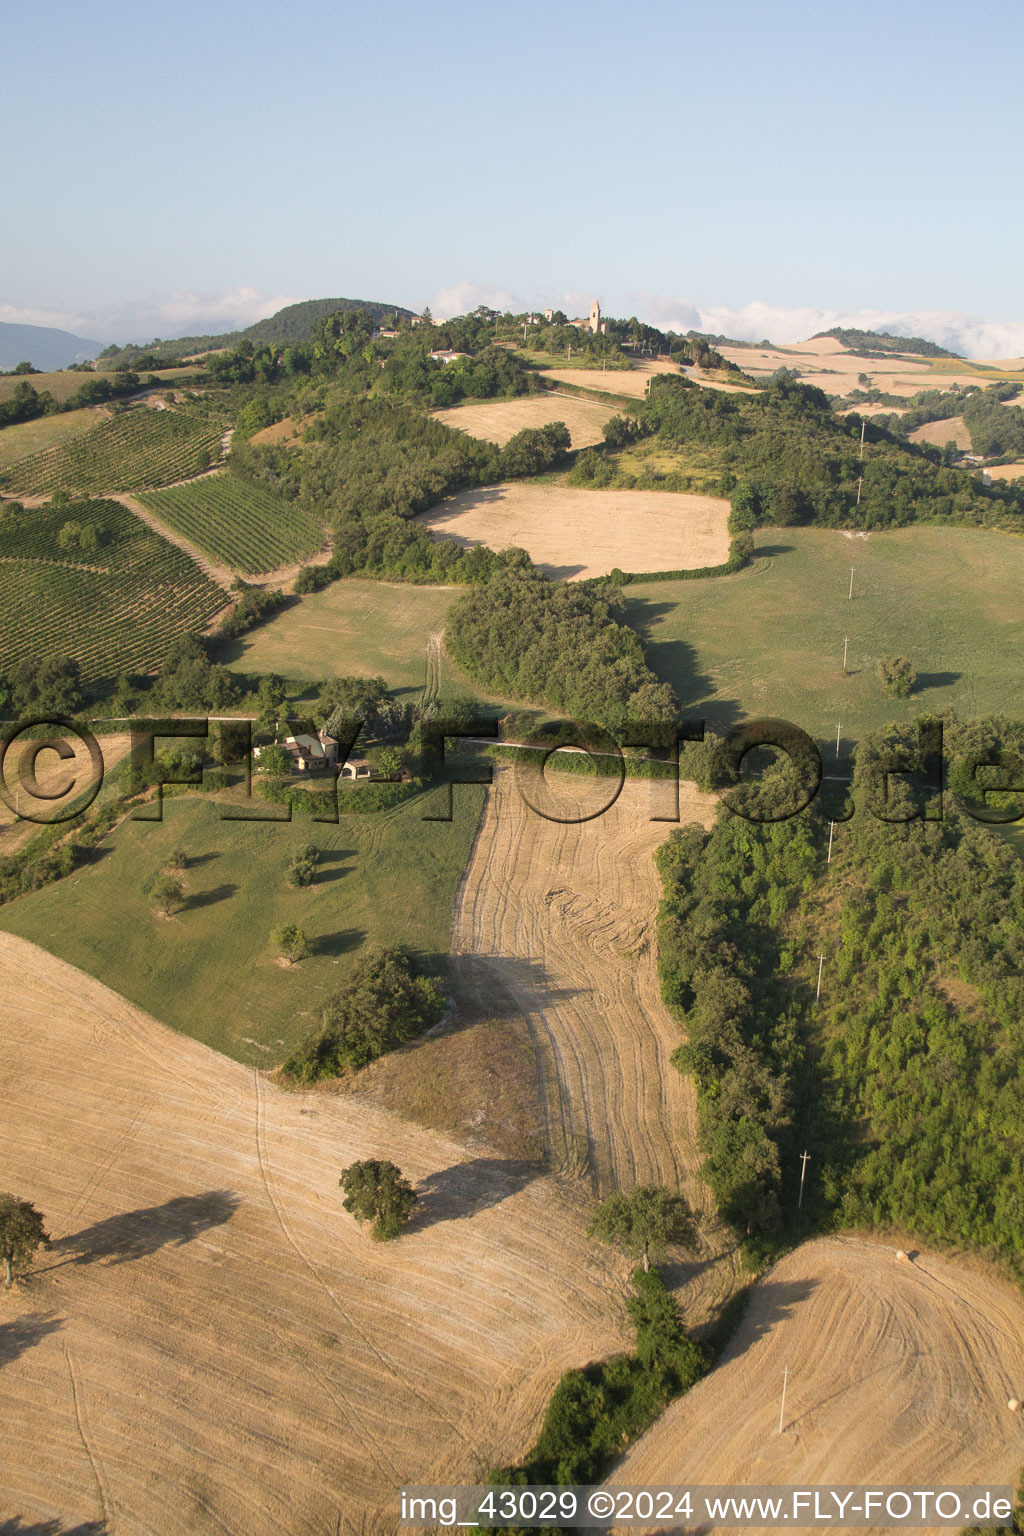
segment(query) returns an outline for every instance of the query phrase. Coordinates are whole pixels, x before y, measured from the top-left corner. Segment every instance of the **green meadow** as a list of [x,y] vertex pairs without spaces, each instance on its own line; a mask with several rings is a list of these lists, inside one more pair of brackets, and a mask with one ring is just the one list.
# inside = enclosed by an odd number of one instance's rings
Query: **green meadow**
[[[289,824],[223,821],[220,801],[198,796],[166,797],[163,823],[126,820],[102,843],[97,859],[69,877],[0,907],[0,925],[89,973],[158,1019],[242,1062],[273,1066],[315,1025],[318,1006],[345,978],[363,944],[400,942],[432,963],[447,955],[455,894],[468,860],[483,804],[483,789],[467,785],[454,790],[455,817],[451,823],[423,821],[423,815],[439,808],[427,794],[382,813],[342,816],[337,826],[298,819]],[[185,908],[171,919],[161,918],[145,889],[179,846],[189,854]],[[308,938],[311,954],[290,968],[280,965],[271,932],[286,922],[298,923]],[[309,842],[322,850],[318,877],[309,889],[291,889],[286,880],[294,850]]]
[[[684,708],[719,727],[741,718],[781,716],[820,740],[833,740],[840,722],[844,739],[856,738],[889,720],[952,711],[968,716],[999,711],[1021,714],[1021,667],[1024,662],[1024,540],[999,532],[918,526],[852,538],[834,530],[761,529],[752,565],[734,576],[708,580],[651,582],[626,588],[628,617],[647,643],[649,661],[660,678],[674,684]],[[876,673],[879,657],[897,654],[908,656],[919,673],[918,687],[906,700],[887,696]],[[847,670],[843,671],[844,637],[848,637]]]

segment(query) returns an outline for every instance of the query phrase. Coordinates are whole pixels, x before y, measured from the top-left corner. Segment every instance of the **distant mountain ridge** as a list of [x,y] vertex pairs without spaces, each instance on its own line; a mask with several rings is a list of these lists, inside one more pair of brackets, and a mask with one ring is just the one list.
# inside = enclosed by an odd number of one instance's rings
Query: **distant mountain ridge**
[[375,320],[393,316],[411,318],[413,311],[398,305],[349,298],[325,298],[302,301],[285,307],[273,315],[240,330],[214,335],[196,335],[167,339],[156,339],[150,343],[107,347],[100,355],[105,365],[131,364],[136,357],[156,353],[165,358],[181,358],[194,353],[238,345],[242,340],[250,340],[256,345],[291,345],[309,340],[316,321],[332,313],[357,309],[367,309]]
[[41,371],[64,369],[73,363],[86,361],[97,356],[103,344],[56,328],[5,322],[0,322],[0,370],[9,371],[25,360]]

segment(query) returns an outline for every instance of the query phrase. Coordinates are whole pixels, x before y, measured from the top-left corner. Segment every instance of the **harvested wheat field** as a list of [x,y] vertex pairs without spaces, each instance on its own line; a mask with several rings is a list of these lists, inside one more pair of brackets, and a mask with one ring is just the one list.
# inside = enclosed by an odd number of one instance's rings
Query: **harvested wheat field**
[[605,575],[615,568],[633,572],[669,571],[719,565],[728,560],[730,541],[727,525],[729,502],[722,498],[685,493],[584,489],[526,482],[461,492],[419,517],[432,532],[453,538],[465,546],[486,545],[496,550],[515,545],[526,549],[533,560],[551,576],[571,580]]
[[646,394],[651,378],[666,373],[676,376],[693,370],[683,370],[675,363],[650,359],[633,363],[629,369],[576,368],[572,367],[541,369],[541,376],[550,380],[608,393],[639,398]]
[[[39,815],[45,820],[63,814],[74,799],[73,789],[83,793],[94,784],[95,774],[86,745],[80,737],[70,734],[63,737],[74,752],[74,760],[63,760],[52,750],[40,751],[35,762],[36,782],[49,798],[42,800],[31,795],[31,785],[21,786],[21,773],[28,765],[28,754],[40,743],[23,738],[13,740],[3,765],[5,789],[14,802],[13,809],[0,799],[0,857],[11,856],[41,831],[40,823],[28,819],[28,814]],[[105,772],[109,773],[128,754],[131,736],[126,732],[106,734],[97,738]]]
[[[489,1463],[520,1455],[562,1370],[624,1344],[624,1263],[587,1238],[579,1205],[532,1165],[471,1157],[458,1145],[345,1095],[290,1093],[146,1017],[101,985],[23,940],[0,935],[0,990],[7,999],[0,1051],[4,1081],[4,1185],[40,1206],[54,1241],[30,1277],[0,1298],[0,1418],[4,1424],[0,1520],[65,1529],[99,1521],[114,1536],[180,1532],[307,1536],[395,1530],[395,1492],[402,1481],[475,1481]],[[397,1243],[376,1245],[341,1208],[339,1169],[366,1155],[392,1157],[421,1191],[419,1212]]]
[[958,450],[970,452],[972,446],[970,434],[963,418],[959,416],[926,423],[908,433],[909,440],[916,443],[925,443],[942,448],[949,441],[954,441]]
[[986,382],[984,375],[979,375],[970,363],[961,365],[954,359],[934,360],[896,354],[869,357],[850,351],[836,337],[816,337],[797,344],[758,348],[721,346],[720,350],[724,356],[756,378],[765,379],[782,366],[798,370],[800,381],[817,387],[831,395],[844,395],[860,387],[859,375],[866,374],[871,384],[888,393],[908,397],[924,389],[949,389],[955,383],[965,386]]
[[[687,1395],[675,1402],[620,1462],[608,1482],[641,1486],[672,1484],[858,1485],[933,1488],[985,1482],[1015,1484],[1024,1455],[1024,1428],[1006,1402],[1024,1395],[1024,1298],[1011,1285],[979,1266],[917,1252],[910,1263],[896,1261],[896,1247],[850,1237],[812,1241],[785,1257],[754,1289],[748,1312],[721,1364]],[[789,1368],[784,1434],[778,1432],[783,1371]]]
[[992,479],[1018,479],[1024,476],[1024,462],[1016,462],[1008,464],[988,466],[986,472]]
[[517,433],[526,428],[539,428],[557,421],[564,422],[570,432],[572,449],[577,449],[601,443],[604,426],[615,412],[612,406],[597,401],[545,391],[541,394],[512,399],[465,403],[431,413],[434,419],[476,438],[503,446]]
[[[673,1068],[669,1059],[682,1034],[661,999],[655,952],[655,921],[661,886],[652,853],[668,834],[667,818],[674,813],[672,785],[628,779],[608,812],[595,815],[613,794],[615,781],[552,772],[539,782],[534,761],[524,768],[498,767],[455,911],[452,948],[462,990],[482,1010],[500,999],[517,1009],[529,1027],[540,1068],[546,1139],[554,1168],[587,1179],[598,1196],[650,1182],[682,1190],[703,1219],[704,1245],[699,1265],[687,1268],[687,1317],[695,1322],[733,1288],[732,1244],[714,1215],[710,1196],[700,1177],[693,1085]],[[711,825],[717,801],[686,781],[680,784],[680,820]],[[578,825],[548,820],[548,816],[593,815]]]

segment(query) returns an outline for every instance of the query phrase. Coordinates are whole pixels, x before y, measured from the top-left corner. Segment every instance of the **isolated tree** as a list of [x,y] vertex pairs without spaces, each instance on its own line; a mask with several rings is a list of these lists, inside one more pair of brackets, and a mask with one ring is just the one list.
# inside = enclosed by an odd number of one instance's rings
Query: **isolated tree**
[[355,1163],[342,1172],[339,1183],[345,1193],[344,1208],[360,1221],[372,1223],[371,1232],[374,1239],[380,1241],[394,1239],[410,1216],[418,1196],[396,1165],[386,1160],[371,1159]]
[[696,1245],[696,1232],[691,1211],[684,1199],[658,1186],[638,1186],[628,1193],[616,1193],[605,1200],[596,1212],[588,1228],[588,1234],[620,1247],[629,1255],[642,1261],[644,1272],[649,1272],[652,1257],[656,1260],[663,1256],[669,1242],[691,1247]]
[[891,696],[902,698],[907,697],[912,693],[918,681],[918,672],[908,658],[899,656],[890,656],[879,659],[877,669],[885,691]]
[[49,1236],[45,1229],[42,1215],[32,1204],[9,1193],[0,1193],[0,1255],[5,1267],[5,1288],[10,1288],[13,1283],[15,1270],[26,1267],[39,1247],[48,1244]]
[[171,870],[175,870],[184,872],[188,869],[189,857],[187,852],[182,846],[178,846],[171,850],[166,867]]
[[298,887],[307,887],[314,881],[320,857],[319,849],[314,844],[308,844],[297,850],[293,856],[289,869],[288,884]]
[[305,1083],[358,1068],[417,1037],[442,1019],[446,1005],[442,989],[433,978],[420,973],[412,958],[399,949],[372,948],[361,956],[346,984],[327,999],[322,1009],[320,1031],[294,1050],[283,1066]]
[[295,923],[287,923],[274,930],[272,936],[283,958],[293,965],[308,955],[308,943],[302,930]]
[[179,877],[169,874],[163,874],[155,881],[151,889],[151,893],[158,910],[166,916],[169,916],[183,905],[185,897],[184,884]]

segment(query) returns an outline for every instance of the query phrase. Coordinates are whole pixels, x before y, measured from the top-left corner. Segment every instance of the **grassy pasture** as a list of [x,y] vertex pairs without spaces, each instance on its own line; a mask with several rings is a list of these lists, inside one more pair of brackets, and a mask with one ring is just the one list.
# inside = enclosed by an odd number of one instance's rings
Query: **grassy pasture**
[[[730,577],[696,582],[663,582],[632,586],[626,590],[628,616],[648,644],[648,660],[661,679],[674,683],[685,708],[720,726],[738,718],[774,715],[788,719],[819,740],[834,740],[838,721],[846,741],[893,719],[953,709],[968,716],[999,710],[1017,716],[1022,708],[1019,681],[1024,645],[1019,596],[1024,578],[1024,541],[996,532],[920,526],[851,538],[834,531],[799,529],[760,530],[754,566]],[[921,674],[918,689],[906,701],[888,697],[875,672],[879,656],[906,654]],[[842,669],[844,636],[849,636],[848,675]],[[855,568],[853,602],[848,597],[851,566]]]
[[324,535],[322,527],[308,513],[262,488],[252,486],[228,473],[219,473],[179,486],[146,492],[139,497],[141,503],[176,532],[183,535],[212,558],[246,574],[259,574],[306,558],[320,549]]
[[0,374],[0,402],[12,398],[18,386],[26,382],[38,393],[49,392],[58,403],[63,404],[94,376],[91,372],[53,371],[26,375]]
[[[79,967],[171,1026],[241,1061],[273,1065],[314,1026],[318,1002],[345,979],[363,942],[403,943],[425,956],[447,955],[454,896],[469,857],[483,803],[482,788],[457,788],[452,823],[424,822],[433,800],[426,795],[388,812],[343,817],[339,826],[315,824],[305,818],[289,823],[224,822],[213,799],[188,796],[165,799],[163,823],[123,822],[110,836],[99,859],[66,879],[0,908],[0,925]],[[191,904],[172,920],[160,919],[141,887],[181,844],[195,861],[184,877]],[[312,954],[293,968],[279,965],[271,931],[288,920],[298,923],[309,938]],[[293,891],[285,881],[294,849],[311,841],[322,850],[321,871],[313,887]]]
[[352,578],[336,582],[320,592],[303,597],[300,603],[227,646],[224,657],[231,665],[253,673],[275,672],[301,683],[335,675],[384,676],[392,688],[423,688],[425,679],[429,636],[440,633],[448,608],[461,589],[367,581]]
[[94,429],[108,418],[108,412],[102,408],[86,408],[79,409],[9,426],[0,431],[0,466],[9,465]]

